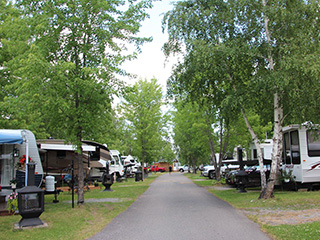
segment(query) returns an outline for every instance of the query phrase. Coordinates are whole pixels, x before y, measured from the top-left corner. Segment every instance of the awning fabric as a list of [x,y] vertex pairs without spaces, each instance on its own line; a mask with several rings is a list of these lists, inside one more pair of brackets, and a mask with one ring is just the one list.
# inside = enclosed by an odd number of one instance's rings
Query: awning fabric
[[0,130],[0,144],[21,144],[23,143],[23,139],[21,135],[21,131],[17,130]]

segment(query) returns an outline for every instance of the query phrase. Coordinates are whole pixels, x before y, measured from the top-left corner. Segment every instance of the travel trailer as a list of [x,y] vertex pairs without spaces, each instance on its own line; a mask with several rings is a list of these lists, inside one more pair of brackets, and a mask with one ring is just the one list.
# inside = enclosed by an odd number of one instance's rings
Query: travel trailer
[[[261,151],[262,149],[263,159],[266,160],[271,160],[272,147],[273,147],[272,139],[265,139],[263,143],[260,143]],[[256,147],[254,143],[252,143],[250,149],[251,150],[250,152],[251,156],[250,157],[251,160],[258,160],[258,155]]]
[[293,124],[295,125],[290,125],[283,128],[284,144],[284,148],[283,150],[284,154],[282,166],[282,171],[288,174],[292,174],[295,182],[298,188],[304,186],[305,186],[311,189],[315,186],[320,184],[320,130],[310,130],[304,125]]
[[[38,140],[37,142],[39,150],[43,164],[45,174],[48,175],[54,176],[58,183],[63,179],[65,175],[71,174],[71,170],[72,162],[74,163],[74,175],[80,174],[78,172],[77,156],[75,152],[76,147],[69,143],[65,143],[65,140],[55,139],[45,139],[43,140]],[[111,159],[108,151],[102,146],[97,143],[90,141],[83,141],[82,147],[83,151],[83,161],[85,172],[85,177],[89,180],[91,176],[95,176],[99,179],[102,175],[101,170],[105,168],[104,164],[99,163],[100,157],[107,161]]]
[[35,185],[40,186],[42,181],[43,175],[43,170],[34,134],[28,130],[12,130],[2,129],[0,132],[0,184],[2,189],[9,189],[13,188],[9,182],[13,179],[17,180],[16,188],[21,188],[25,186],[26,181],[28,172],[26,166],[28,162],[35,162]]
[[[311,130],[305,125],[294,124],[284,127],[283,128],[283,154],[281,168],[282,174],[285,181],[289,182],[290,180],[295,183],[296,188],[308,187],[310,189],[320,185],[320,130]],[[261,144],[263,152],[264,160],[271,160],[272,144],[272,140],[268,140]],[[254,160],[257,160],[256,150],[254,146],[252,148],[252,155]]]

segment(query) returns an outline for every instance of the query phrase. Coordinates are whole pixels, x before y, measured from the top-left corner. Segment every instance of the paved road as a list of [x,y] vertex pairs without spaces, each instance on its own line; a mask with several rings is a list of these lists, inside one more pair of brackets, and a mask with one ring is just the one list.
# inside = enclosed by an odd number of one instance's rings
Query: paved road
[[156,179],[145,193],[141,196],[124,212],[118,216],[99,233],[89,240],[101,240],[106,239],[111,240],[115,239],[128,240],[193,240],[197,239],[234,240],[265,240],[270,239],[267,235],[260,230],[258,225],[248,219],[240,212],[236,210],[228,204],[210,194],[203,188],[196,185],[186,177],[179,173],[172,173],[171,175],[167,174],[161,176]]

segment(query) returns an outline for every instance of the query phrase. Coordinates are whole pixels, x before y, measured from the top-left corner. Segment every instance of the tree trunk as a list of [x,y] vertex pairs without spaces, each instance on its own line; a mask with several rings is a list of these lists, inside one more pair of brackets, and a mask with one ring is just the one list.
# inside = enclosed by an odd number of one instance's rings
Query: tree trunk
[[283,118],[283,110],[279,103],[279,97],[277,93],[275,93],[274,96],[274,132],[273,141],[272,158],[272,162],[270,175],[269,180],[267,186],[265,190],[260,193],[259,199],[264,198],[262,199],[267,199],[273,197],[273,192],[276,181],[282,154],[283,146],[282,124]]
[[[209,129],[211,128],[208,117],[207,115],[206,121],[208,125],[207,133],[208,137],[209,145],[211,153],[211,164],[213,164],[215,169],[217,169],[217,159],[216,159],[214,147],[212,135],[211,131]],[[220,179],[220,173],[219,175],[219,181]],[[217,173],[216,176],[218,179]]]
[[142,164],[141,162],[142,166],[141,165],[142,168],[142,182],[144,178],[144,169],[145,157],[145,153],[143,150],[142,155]]
[[253,141],[257,150],[258,155],[258,159],[259,163],[261,180],[261,187],[263,192],[266,187],[267,186],[266,179],[266,174],[264,170],[263,157],[260,145],[259,140],[257,136],[251,126],[251,124],[250,124],[243,108],[241,106],[241,112],[244,119],[247,127],[251,135]]
[[[196,165],[197,159],[196,158],[192,158],[193,160],[192,161],[193,173],[196,174]],[[189,167],[189,169],[190,169],[190,168]]]
[[84,205],[84,173],[83,175],[84,171],[82,156],[82,148],[81,146],[81,151],[79,155],[78,153],[78,201],[78,205]]
[[[274,101],[274,134],[273,138],[272,161],[271,170],[270,174],[269,181],[265,190],[260,193],[259,199],[264,198],[262,199],[267,199],[272,197],[274,188],[281,159],[281,155],[283,146],[282,147],[283,139],[282,132],[283,114],[283,110],[280,101],[279,93],[275,86]],[[269,46],[268,55],[268,59],[270,71],[274,71],[274,63],[271,48],[272,43],[271,42],[271,35],[268,28],[268,24],[269,20],[267,16],[264,13],[264,25],[267,41]],[[266,0],[262,0],[263,7],[266,7]]]

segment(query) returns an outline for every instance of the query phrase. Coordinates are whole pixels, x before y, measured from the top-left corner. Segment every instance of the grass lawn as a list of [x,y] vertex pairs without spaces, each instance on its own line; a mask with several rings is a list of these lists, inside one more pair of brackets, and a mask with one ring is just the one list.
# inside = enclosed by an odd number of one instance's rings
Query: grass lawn
[[[100,189],[92,189],[85,193],[85,205],[80,207],[76,205],[77,197],[75,193],[75,207],[72,209],[71,203],[67,203],[72,199],[71,193],[65,192],[61,193],[58,197],[59,203],[52,203],[55,195],[45,195],[45,210],[39,218],[48,224],[49,227],[20,230],[14,229],[14,224],[19,222],[21,215],[7,216],[0,217],[0,239],[12,239],[16,240],[21,239],[72,239],[85,239],[102,230],[112,219],[125,210],[143,193],[148,189],[150,183],[152,183],[159,174],[155,175],[149,173],[149,177],[142,182],[135,182],[134,178],[120,183],[115,183],[111,186],[112,192],[103,192],[104,186]],[[105,198],[119,199],[119,202],[89,202],[89,199],[103,199]]]
[[237,189],[220,190],[210,187],[216,184],[220,184],[213,180],[207,180],[209,178],[199,177],[199,174],[186,174],[186,176],[193,180],[197,184],[201,186],[208,187],[208,191],[231,204],[235,208],[245,211],[248,217],[260,224],[262,230],[263,230],[270,234],[274,239],[281,240],[300,240],[304,239],[309,240],[320,240],[320,220],[308,223],[290,224],[283,224],[277,225],[267,224],[261,220],[261,215],[262,213],[264,218],[274,218],[279,216],[279,214],[287,214],[287,218],[293,218],[295,213],[303,212],[305,210],[310,210],[310,212],[320,211],[320,191],[309,192],[305,191],[300,191],[296,192],[290,191],[284,191],[276,190],[274,198],[267,200],[257,200],[261,189],[257,188],[249,188],[247,193],[238,193]]

